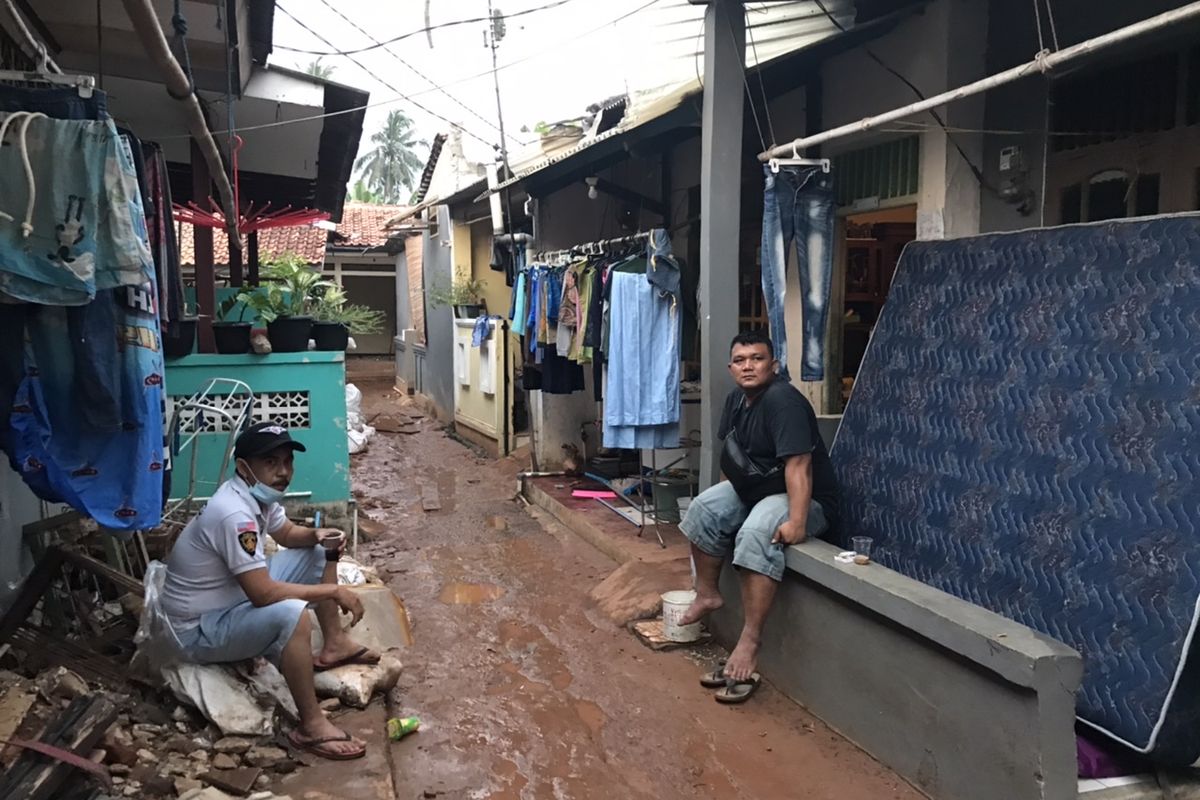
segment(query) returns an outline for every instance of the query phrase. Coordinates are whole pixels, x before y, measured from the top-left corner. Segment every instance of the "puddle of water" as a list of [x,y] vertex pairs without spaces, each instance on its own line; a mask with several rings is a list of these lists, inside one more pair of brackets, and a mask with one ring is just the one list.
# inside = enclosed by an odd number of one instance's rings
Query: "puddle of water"
[[599,706],[589,701],[581,700],[575,702],[575,710],[577,715],[580,719],[589,729],[594,737],[599,736],[603,729],[607,721],[607,716]]
[[504,588],[491,584],[476,584],[457,582],[453,582],[445,585],[439,595],[440,602],[452,605],[472,605],[490,601],[499,598],[504,592]]

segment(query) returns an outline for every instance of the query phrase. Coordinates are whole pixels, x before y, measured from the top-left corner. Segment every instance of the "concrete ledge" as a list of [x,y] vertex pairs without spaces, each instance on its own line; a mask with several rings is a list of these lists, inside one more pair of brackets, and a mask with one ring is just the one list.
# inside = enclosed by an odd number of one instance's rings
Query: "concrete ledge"
[[[788,570],[766,627],[760,662],[762,673],[780,689],[936,800],[1064,800],[1076,797],[1075,696],[1083,670],[1080,657],[1073,649],[1009,620],[875,564],[864,567],[836,563],[837,548],[819,541],[788,548]],[[733,645],[741,626],[740,596],[736,574],[728,567],[721,578],[727,604],[711,622],[722,643]]]

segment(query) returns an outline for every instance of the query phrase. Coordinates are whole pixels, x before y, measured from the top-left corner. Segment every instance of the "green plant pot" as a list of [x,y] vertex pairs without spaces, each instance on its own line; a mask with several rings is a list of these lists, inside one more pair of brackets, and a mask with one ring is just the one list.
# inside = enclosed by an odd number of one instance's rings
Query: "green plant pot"
[[315,349],[321,351],[345,351],[349,343],[349,330],[346,325],[336,322],[326,322],[318,321],[313,324],[311,336],[315,344]]
[[309,316],[283,316],[267,324],[268,337],[274,352],[302,352],[308,350],[308,343],[313,325],[313,319]]
[[231,322],[213,322],[214,339],[217,352],[223,354],[240,354],[249,353],[251,346],[251,323],[235,321]]

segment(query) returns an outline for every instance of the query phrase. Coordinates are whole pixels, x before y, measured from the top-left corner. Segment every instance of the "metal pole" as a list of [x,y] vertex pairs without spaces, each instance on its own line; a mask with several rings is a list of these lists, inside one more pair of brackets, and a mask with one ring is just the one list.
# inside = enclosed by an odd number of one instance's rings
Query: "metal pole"
[[734,0],[716,0],[706,8],[705,27],[704,91],[702,120],[700,275],[700,319],[703,378],[701,393],[701,445],[700,483],[705,489],[719,480],[719,454],[717,432],[724,399],[733,386],[727,367],[730,341],[737,332],[738,316],[739,247],[743,137],[745,32],[744,6]]
[[[1194,2],[1056,52],[1044,51],[1031,61],[972,83],[888,112],[835,128],[816,135],[799,138],[790,143],[778,146],[759,155],[761,161],[789,156],[808,147],[870,130],[886,123],[912,116],[1038,73],[1045,73],[1068,62],[1140,36],[1200,16],[1200,2]],[[708,89],[706,81],[706,103]]]

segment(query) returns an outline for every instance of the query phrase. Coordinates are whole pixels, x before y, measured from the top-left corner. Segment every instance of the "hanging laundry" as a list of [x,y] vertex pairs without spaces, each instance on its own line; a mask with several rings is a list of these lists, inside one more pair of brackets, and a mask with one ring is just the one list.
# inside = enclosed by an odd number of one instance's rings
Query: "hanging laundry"
[[101,289],[145,285],[154,273],[132,155],[111,121],[55,120],[43,115],[19,112],[0,116],[0,185],[7,187],[0,201],[0,290],[11,297],[30,302],[57,305],[84,305]]
[[[5,347],[16,346],[23,355],[23,373],[14,394],[7,426],[0,430],[0,448],[8,453],[12,466],[41,499],[69,504],[109,528],[124,530],[151,528],[160,521],[163,499],[163,366],[155,307],[156,289],[151,281],[142,287],[101,290],[84,315],[74,315],[82,309],[29,305],[19,306],[23,314],[9,314],[0,329]],[[18,334],[11,318],[20,316],[26,342],[23,349],[8,337]]]
[[680,444],[680,403],[679,378],[680,314],[670,297],[664,298],[643,274],[615,271],[608,276],[611,283],[611,327],[603,434],[603,445],[610,448],[675,448]]

